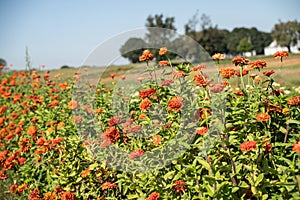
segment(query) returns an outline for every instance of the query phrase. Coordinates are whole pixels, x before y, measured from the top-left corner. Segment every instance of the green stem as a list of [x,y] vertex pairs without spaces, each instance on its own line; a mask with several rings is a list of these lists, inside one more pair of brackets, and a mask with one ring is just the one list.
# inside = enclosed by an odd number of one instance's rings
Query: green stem
[[245,89],[244,80],[243,81],[243,76],[242,71],[243,73],[243,68],[244,67],[240,66],[240,76],[242,88]]

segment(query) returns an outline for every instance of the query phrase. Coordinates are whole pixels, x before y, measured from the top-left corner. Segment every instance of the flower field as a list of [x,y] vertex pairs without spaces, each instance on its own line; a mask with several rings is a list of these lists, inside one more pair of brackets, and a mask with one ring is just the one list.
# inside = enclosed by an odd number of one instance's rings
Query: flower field
[[[5,199],[53,200],[94,199],[145,199],[149,200],[168,199],[300,199],[300,87],[283,88],[276,79],[276,70],[268,69],[268,63],[263,60],[250,60],[241,56],[234,57],[228,66],[222,67],[223,54],[216,54],[211,57],[216,63],[216,74],[212,74],[209,64],[203,63],[195,66],[186,63],[173,66],[168,57],[168,51],[166,47],[159,49],[160,61],[156,63],[150,50],[145,50],[139,59],[147,76],[138,77],[133,83],[128,81],[127,76],[111,73],[109,77],[110,85],[99,82],[92,84],[88,80],[89,67],[75,72],[73,77],[63,82],[59,74],[53,76],[48,70],[42,75],[36,71],[2,72],[0,82],[0,191]],[[280,70],[284,70],[286,60],[289,56],[287,52],[277,52],[274,56]]]

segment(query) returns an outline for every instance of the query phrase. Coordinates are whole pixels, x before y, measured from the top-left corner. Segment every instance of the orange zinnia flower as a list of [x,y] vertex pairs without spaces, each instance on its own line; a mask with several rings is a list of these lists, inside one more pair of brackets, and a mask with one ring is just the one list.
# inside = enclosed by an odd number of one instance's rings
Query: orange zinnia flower
[[72,100],[68,103],[68,107],[71,109],[75,109],[79,107],[79,105],[77,101],[73,100]]
[[247,142],[243,142],[240,146],[241,151],[246,152],[244,151],[249,151],[257,149],[256,148],[256,146],[257,142],[255,141],[245,141]]
[[161,61],[159,61],[158,64],[160,66],[168,66],[169,64],[169,62],[165,60]]
[[90,173],[90,170],[88,169],[81,172],[81,174],[82,178],[86,178]]
[[293,149],[292,150],[299,153],[300,151],[300,141],[299,141],[293,145]]
[[59,101],[57,100],[53,100],[52,102],[48,104],[48,107],[55,107],[59,105]]
[[234,68],[228,67],[224,68],[222,68],[221,67],[220,72],[223,78],[228,79],[232,78],[234,76],[235,72]]
[[215,53],[212,57],[213,60],[217,60],[218,61],[225,58],[225,55],[220,53]]
[[27,130],[28,135],[35,135],[37,133],[38,129],[34,126],[30,126]]
[[31,146],[30,139],[28,138],[23,138],[19,141],[18,145],[19,143],[19,147],[21,152],[27,152],[29,151]]
[[178,194],[187,190],[186,186],[184,182],[185,181],[177,180],[174,182],[174,187],[173,185],[172,189],[175,194]]
[[161,195],[157,192],[152,192],[146,200],[158,200],[160,196]]
[[249,60],[244,57],[238,56],[234,57],[232,60],[232,64],[233,62],[235,66],[239,66],[237,65],[241,66],[248,65],[249,64]]
[[62,200],[74,200],[75,199],[75,195],[69,191],[66,191],[62,194],[61,199]]
[[288,52],[286,51],[278,51],[274,53],[274,55],[275,59],[276,59],[280,58],[281,62],[282,62],[283,57],[288,57]]
[[293,97],[289,99],[288,100],[287,104],[291,106],[295,106],[300,105],[300,96],[296,96],[294,97]]
[[139,61],[149,61],[153,60],[154,57],[152,53],[148,50],[144,50],[142,54],[139,58]]
[[199,74],[198,74],[193,77],[193,81],[195,81],[196,82],[198,86],[203,86],[204,88],[207,84],[207,81],[205,79],[203,75]]
[[118,187],[117,186],[117,184],[116,183],[106,182],[101,185],[101,189],[104,190],[114,188]]
[[202,136],[206,133],[208,132],[208,128],[206,127],[200,127],[195,130],[195,134],[202,135]]
[[261,122],[265,122],[270,120],[270,116],[266,113],[259,113],[256,118],[257,120],[257,121]]
[[177,112],[183,107],[184,99],[182,97],[176,96],[174,97],[173,97],[169,100],[168,105],[168,110],[176,111]]
[[109,75],[110,78],[114,79],[116,76],[117,75],[113,73]]
[[13,184],[11,185],[9,190],[11,194],[14,194],[16,191],[18,187],[18,185],[17,184]]
[[64,122],[60,122],[60,124],[59,122],[56,128],[58,130],[59,130],[66,125],[65,124]]
[[185,76],[185,72],[180,70],[175,70],[172,74],[172,78],[175,79],[177,79]]
[[251,62],[251,69],[261,69],[267,66],[267,65],[266,61],[262,60],[256,60],[258,61]]
[[158,146],[161,142],[161,136],[160,135],[157,135],[153,136],[152,140],[153,138],[153,142],[154,146]]
[[46,193],[45,193],[42,200],[56,200],[57,198],[57,197],[56,193],[52,192],[54,193],[48,192]]
[[167,48],[166,47],[162,47],[161,49],[160,47],[159,54],[160,56],[165,55],[167,51]]
[[149,109],[151,106],[151,101],[147,98],[145,99],[143,99],[140,104],[139,106],[141,111],[145,111]]

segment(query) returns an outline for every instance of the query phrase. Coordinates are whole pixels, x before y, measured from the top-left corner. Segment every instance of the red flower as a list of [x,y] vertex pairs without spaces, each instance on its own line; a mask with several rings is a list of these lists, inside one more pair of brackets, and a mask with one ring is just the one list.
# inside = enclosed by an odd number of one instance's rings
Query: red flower
[[146,90],[143,90],[139,91],[139,98],[143,98],[142,99],[149,97],[148,98],[152,96],[152,95],[156,93],[155,89],[151,88],[150,88]]
[[167,86],[172,84],[175,82],[172,80],[165,80],[161,82],[161,86]]
[[21,152],[27,152],[29,151],[31,146],[30,139],[28,138],[23,138],[19,141],[18,145],[19,143],[19,147]]
[[204,88],[207,84],[207,81],[205,79],[203,75],[199,74],[198,74],[193,77],[193,81],[195,81],[196,82],[198,86],[203,86]]
[[117,75],[113,73],[109,75],[110,78],[114,79],[116,76]]
[[256,118],[257,120],[257,121],[261,122],[265,122],[270,120],[270,116],[266,113],[259,113]]
[[200,127],[195,130],[195,134],[202,135],[202,136],[206,133],[208,132],[208,128],[206,127]]
[[161,195],[157,192],[152,192],[146,200],[158,200],[160,196]]
[[134,159],[141,156],[145,153],[142,149],[138,149],[130,153],[130,157],[128,158],[133,159]]
[[275,70],[267,70],[269,71],[265,71],[264,70],[263,75],[269,77],[276,72],[273,71]]
[[241,151],[246,152],[244,151],[249,151],[257,149],[256,148],[256,146],[257,142],[255,141],[245,141],[247,142],[243,142],[240,146]]
[[178,180],[177,179],[174,183],[174,187],[173,185],[172,189],[175,194],[178,194],[182,192],[185,192],[187,189],[185,184],[184,181]]
[[177,112],[183,107],[184,99],[182,97],[176,96],[174,97],[173,97],[169,100],[168,105],[168,110],[176,111]]
[[29,193],[28,200],[39,200],[40,198],[39,199],[40,192],[38,188],[35,188],[31,193],[30,195]]
[[110,126],[114,126],[118,124],[122,123],[123,120],[122,119],[120,116],[114,116],[116,117],[112,117],[109,121],[109,124]]
[[111,142],[111,143],[115,143],[118,139],[119,141],[120,135],[119,130],[114,127],[111,127],[109,128],[103,133],[102,137],[104,138],[101,138],[105,141],[107,140]]
[[14,194],[16,191],[18,187],[18,185],[17,184],[13,184],[11,185],[9,190],[11,194]]
[[161,61],[159,61],[158,64],[160,66],[168,66],[169,64],[169,62],[165,60]]

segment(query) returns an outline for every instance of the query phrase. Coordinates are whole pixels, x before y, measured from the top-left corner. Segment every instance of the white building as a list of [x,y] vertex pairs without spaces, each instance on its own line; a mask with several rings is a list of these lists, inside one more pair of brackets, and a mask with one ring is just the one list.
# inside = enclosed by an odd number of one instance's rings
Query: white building
[[[264,48],[264,54],[267,55],[273,55],[275,52],[280,51],[288,51],[288,48],[286,47],[279,46],[276,41],[273,41],[270,45]],[[290,51],[291,49],[291,53],[300,53],[300,40],[298,40],[297,44],[292,46],[291,45]]]

